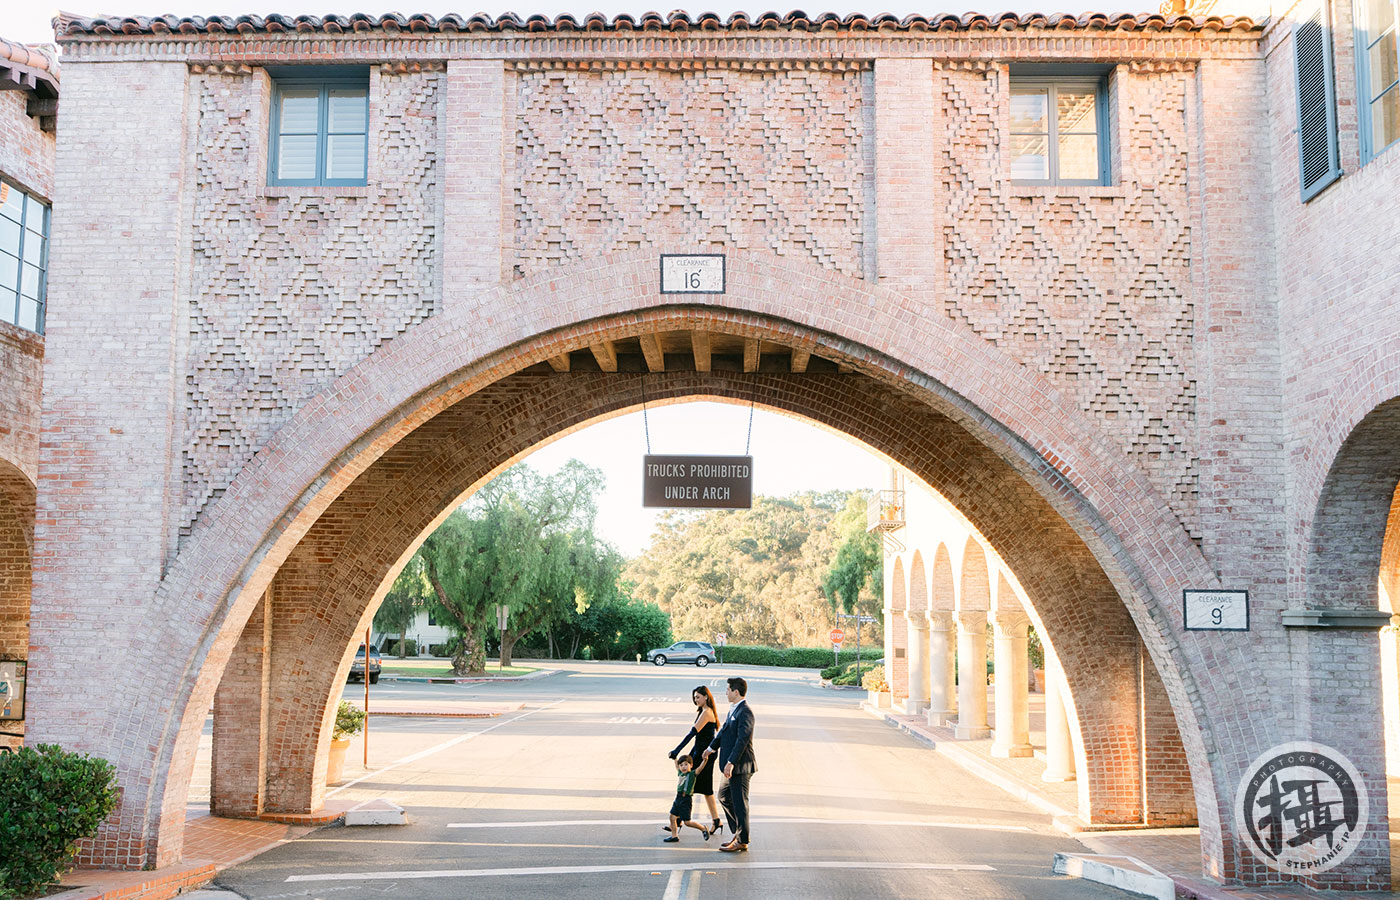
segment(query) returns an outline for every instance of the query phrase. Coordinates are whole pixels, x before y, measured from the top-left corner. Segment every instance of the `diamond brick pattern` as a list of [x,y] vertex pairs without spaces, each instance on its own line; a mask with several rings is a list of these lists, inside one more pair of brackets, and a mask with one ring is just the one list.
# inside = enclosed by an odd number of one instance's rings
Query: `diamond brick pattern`
[[344,192],[282,189],[289,197],[263,197],[264,87],[254,78],[207,73],[197,77],[198,142],[194,166],[195,204],[186,417],[182,462],[184,491],[180,522],[181,535],[186,537],[198,516],[267,440],[309,398],[385,341],[428,317],[441,304],[438,264],[438,108],[443,74],[434,72],[397,75],[384,72],[372,80],[370,184],[360,197]]
[[663,242],[719,252],[727,248],[755,249],[804,258],[847,275],[862,275],[865,182],[870,171],[863,111],[868,74],[858,71],[834,72],[802,68],[766,74],[721,68],[689,73],[654,70],[573,71],[521,71],[516,80],[515,277],[524,277],[570,261]]
[[1006,177],[1003,73],[948,72],[942,85],[950,139],[937,172],[949,209],[943,228],[949,288],[943,295],[946,313],[1053,380],[1111,435],[1168,499],[1193,536],[1199,539],[1197,451],[1193,440],[1196,394],[1187,181],[1188,164],[1185,101],[1188,73],[1174,72],[1121,74],[1115,78],[1109,107],[1117,106],[1119,156],[1128,162],[1109,188],[1029,188],[1012,185]]

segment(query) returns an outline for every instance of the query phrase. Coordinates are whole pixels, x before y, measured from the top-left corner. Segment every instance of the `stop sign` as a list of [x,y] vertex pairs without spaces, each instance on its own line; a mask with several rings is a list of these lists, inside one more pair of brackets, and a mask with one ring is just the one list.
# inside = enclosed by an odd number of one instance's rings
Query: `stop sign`
[[833,628],[830,632],[830,639],[833,644],[840,645],[844,639],[844,631],[839,628]]

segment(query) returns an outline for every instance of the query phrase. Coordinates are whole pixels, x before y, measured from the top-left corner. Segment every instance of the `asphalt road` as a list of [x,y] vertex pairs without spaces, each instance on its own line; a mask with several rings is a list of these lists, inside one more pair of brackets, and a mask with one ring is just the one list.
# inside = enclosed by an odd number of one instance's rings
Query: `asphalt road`
[[[916,741],[858,710],[861,693],[821,690],[811,673],[742,667],[640,667],[628,664],[570,664],[565,674],[526,683],[470,686],[382,684],[371,688],[371,701],[524,702],[522,709],[491,719],[371,718],[370,769],[360,768],[361,745],[351,747],[346,777],[357,780],[334,795],[351,800],[386,797],[407,808],[412,824],[396,827],[324,828],[224,872],[215,885],[248,898],[372,898],[506,897],[514,898],[605,897],[611,900],[720,900],[724,898],[1127,898],[1127,893],[1050,873],[1053,852],[1085,848],[1051,828],[1048,818],[961,770]],[[723,683],[728,673],[746,676],[756,720],[758,774],[752,779],[753,835],[749,853],[725,854],[690,830],[674,846],[660,841],[676,778],[666,753],[691,726],[689,692],[697,683],[711,686],[724,716]],[[696,819],[705,816],[704,801],[696,797]],[[363,686],[353,685],[346,695],[362,697]]]

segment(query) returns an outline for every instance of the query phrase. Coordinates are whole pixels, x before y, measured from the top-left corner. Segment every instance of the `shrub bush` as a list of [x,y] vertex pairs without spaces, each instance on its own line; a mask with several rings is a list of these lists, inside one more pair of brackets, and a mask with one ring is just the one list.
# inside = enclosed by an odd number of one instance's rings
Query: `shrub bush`
[[337,740],[347,739],[363,731],[367,713],[347,701],[342,700],[339,704],[333,730],[332,739]]
[[831,666],[821,670],[820,677],[824,680],[831,680],[843,673],[844,667],[840,666]]
[[[382,656],[398,656],[402,655],[412,657],[417,655],[417,642],[413,639],[406,639],[401,642],[396,640],[384,643],[381,649]],[[400,648],[400,643],[404,644],[402,650]]]
[[0,755],[0,857],[0,900],[29,896],[58,881],[75,854],[78,841],[92,836],[117,805],[116,769],[105,760],[62,750],[58,745],[42,744]]
[[[835,652],[828,648],[777,648],[762,646],[730,645],[723,648],[717,648],[724,663],[740,665],[761,665],[779,667],[826,668],[836,664]],[[883,656],[883,647],[862,648],[861,659],[876,659]],[[842,660],[855,661],[855,652],[843,650],[841,654]]]
[[885,671],[884,666],[875,666],[863,675],[862,686],[869,691],[884,692],[890,689],[885,677]]

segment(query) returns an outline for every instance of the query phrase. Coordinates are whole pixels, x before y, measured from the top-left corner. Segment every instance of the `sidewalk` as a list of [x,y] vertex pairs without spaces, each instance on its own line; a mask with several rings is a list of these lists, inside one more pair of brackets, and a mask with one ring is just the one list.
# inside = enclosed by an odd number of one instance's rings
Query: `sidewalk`
[[[1356,900],[1397,900],[1400,892],[1322,892],[1299,887],[1253,888],[1223,885],[1202,876],[1199,828],[1144,828],[1086,831],[1077,814],[1078,795],[1076,783],[1047,783],[1041,781],[1044,731],[1037,731],[1036,698],[1043,704],[1043,695],[1031,695],[1033,711],[1031,741],[1036,748],[1036,758],[1002,759],[991,756],[992,739],[956,740],[952,728],[928,726],[925,716],[909,716],[896,709],[877,709],[862,701],[862,709],[921,741],[956,764],[1052,816],[1056,827],[1071,833],[1093,853],[1108,857],[1127,857],[1171,878],[1177,900],[1281,900],[1347,897]],[[1392,871],[1400,872],[1400,820],[1392,819],[1391,836]],[[1392,796],[1400,795],[1400,784],[1392,780]]]
[[206,811],[187,811],[184,844],[184,860],[178,865],[155,872],[78,869],[68,874],[61,882],[67,890],[47,896],[44,900],[164,900],[195,889],[209,882],[221,871],[311,832],[318,825],[294,825],[272,822],[222,818],[209,815]]

